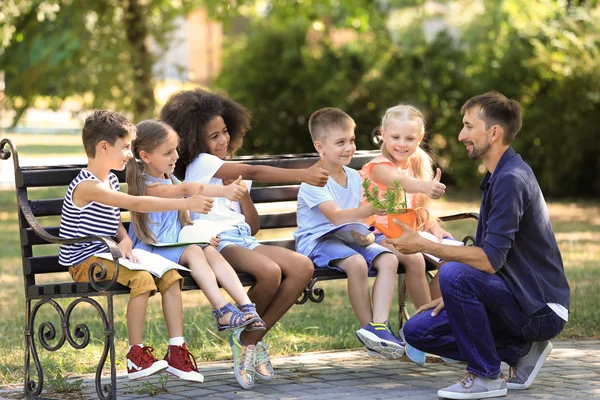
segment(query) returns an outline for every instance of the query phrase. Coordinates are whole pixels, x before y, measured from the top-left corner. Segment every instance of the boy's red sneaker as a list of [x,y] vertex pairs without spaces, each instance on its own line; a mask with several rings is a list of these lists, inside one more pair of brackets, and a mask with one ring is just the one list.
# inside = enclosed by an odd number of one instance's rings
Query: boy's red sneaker
[[203,376],[198,370],[195,358],[188,350],[185,343],[180,346],[170,345],[164,358],[164,359],[168,364],[167,372],[182,379],[201,383],[205,380]]
[[148,346],[142,347],[135,345],[131,347],[131,348],[126,357],[127,360],[128,376],[132,380],[144,378],[156,373],[164,371],[168,367],[168,363],[163,360],[157,360],[153,354],[153,348]]

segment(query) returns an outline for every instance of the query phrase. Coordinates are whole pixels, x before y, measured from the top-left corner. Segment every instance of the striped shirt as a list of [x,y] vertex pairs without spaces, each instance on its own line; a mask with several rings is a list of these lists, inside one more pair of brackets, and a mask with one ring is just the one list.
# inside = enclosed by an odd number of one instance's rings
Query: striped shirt
[[[113,237],[117,235],[117,231],[120,221],[120,208],[97,203],[93,201],[83,207],[76,206],[73,201],[73,194],[76,188],[81,182],[89,180],[99,181],[99,179],[86,169],[82,169],[78,175],[70,184],[65,195],[61,216],[59,237],[67,239],[89,236],[98,236]],[[77,243],[60,246],[59,263],[64,266],[76,266],[91,256],[100,253],[108,251],[107,247],[102,242],[94,241],[95,242]],[[119,191],[120,187],[117,176],[109,172],[108,179],[112,190]]]

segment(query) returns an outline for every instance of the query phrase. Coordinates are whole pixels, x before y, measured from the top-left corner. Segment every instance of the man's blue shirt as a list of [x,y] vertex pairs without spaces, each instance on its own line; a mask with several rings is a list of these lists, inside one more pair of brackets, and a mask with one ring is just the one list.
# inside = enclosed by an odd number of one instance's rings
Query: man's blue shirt
[[512,148],[508,148],[501,158],[493,174],[487,173],[480,185],[482,192],[482,200],[476,238],[476,246],[481,247],[498,275],[506,281],[521,308],[532,315],[549,303],[557,303],[569,309],[570,301],[570,294],[561,256],[552,227],[543,195],[533,171]]

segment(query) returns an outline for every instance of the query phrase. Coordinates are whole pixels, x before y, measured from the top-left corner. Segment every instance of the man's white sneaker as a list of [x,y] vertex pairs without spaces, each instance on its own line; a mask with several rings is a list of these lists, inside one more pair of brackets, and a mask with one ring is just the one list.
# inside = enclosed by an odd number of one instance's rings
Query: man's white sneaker
[[508,389],[515,390],[522,390],[526,389],[531,385],[554,346],[548,341],[543,342],[533,342],[528,353],[519,359],[516,366],[511,366],[509,372],[509,376],[507,384]]
[[506,396],[507,392],[506,380],[502,376],[497,379],[490,379],[478,376],[468,372],[463,379],[457,383],[446,388],[439,390],[437,394],[440,397],[450,399],[480,399]]

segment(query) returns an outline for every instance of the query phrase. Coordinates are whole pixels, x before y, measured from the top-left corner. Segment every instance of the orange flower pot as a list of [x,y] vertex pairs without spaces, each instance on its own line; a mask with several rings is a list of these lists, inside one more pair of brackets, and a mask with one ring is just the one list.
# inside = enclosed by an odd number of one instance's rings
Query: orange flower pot
[[388,225],[386,226],[373,221],[373,225],[382,233],[389,238],[396,238],[401,236],[403,232],[402,228],[394,223],[393,220],[395,219],[404,223],[416,230],[418,229],[417,222],[417,211],[423,210],[426,214],[426,220],[429,219],[429,211],[422,207],[414,209],[405,209],[405,213],[395,214],[388,214]]

